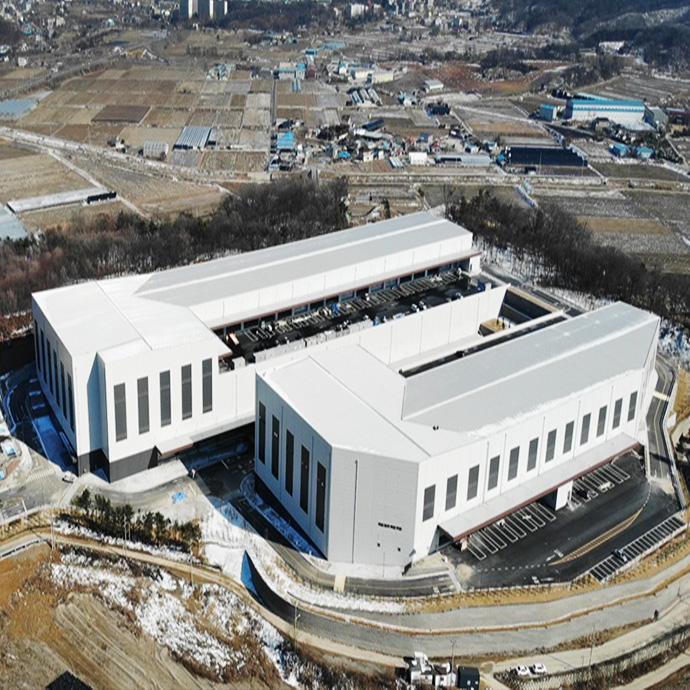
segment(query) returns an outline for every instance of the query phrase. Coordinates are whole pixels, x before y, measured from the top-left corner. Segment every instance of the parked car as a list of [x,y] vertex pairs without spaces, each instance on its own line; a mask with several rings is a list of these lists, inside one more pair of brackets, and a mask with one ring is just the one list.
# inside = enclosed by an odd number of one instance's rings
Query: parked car
[[547,674],[547,669],[544,664],[543,664],[539,662],[530,667],[531,672],[536,675],[543,675]]
[[512,673],[517,676],[522,677],[529,676],[530,672],[527,666],[521,665],[517,665],[512,669]]
[[73,473],[68,471],[63,474],[62,480],[67,483],[74,483],[76,477]]
[[624,563],[628,561],[628,557],[621,549],[617,549],[614,551],[614,555],[620,560]]

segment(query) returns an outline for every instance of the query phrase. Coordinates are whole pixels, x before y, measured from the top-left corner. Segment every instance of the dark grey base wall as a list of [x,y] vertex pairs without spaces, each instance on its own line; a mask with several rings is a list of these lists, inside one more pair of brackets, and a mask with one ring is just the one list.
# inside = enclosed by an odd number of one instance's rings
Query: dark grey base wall
[[114,482],[159,465],[160,454],[156,447],[127,457],[110,464],[101,449],[78,457],[78,470],[80,475],[86,472],[93,472],[99,469],[103,469],[109,482]]
[[103,469],[107,477],[108,473],[108,462],[106,457],[102,450],[99,450],[80,455],[77,459],[78,473],[80,475],[90,472],[94,472],[99,469]]

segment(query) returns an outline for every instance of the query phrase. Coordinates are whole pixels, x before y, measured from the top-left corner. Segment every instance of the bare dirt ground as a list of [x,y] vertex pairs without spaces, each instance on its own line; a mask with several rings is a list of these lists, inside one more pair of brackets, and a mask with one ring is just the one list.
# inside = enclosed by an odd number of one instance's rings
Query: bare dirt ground
[[0,168],[0,201],[5,202],[14,199],[18,199],[79,189],[90,186],[87,181],[64,166],[52,157],[46,154],[17,157],[2,161]]
[[32,689],[44,687],[67,669],[98,690],[133,688],[165,690],[169,688],[189,688],[195,690],[265,690],[285,687],[280,681],[245,680],[230,684],[216,683],[193,674],[174,659],[168,650],[143,634],[134,632],[123,615],[107,608],[101,600],[89,593],[64,593],[55,588],[45,576],[45,570],[50,554],[47,548],[0,562],[0,664],[0,688]]

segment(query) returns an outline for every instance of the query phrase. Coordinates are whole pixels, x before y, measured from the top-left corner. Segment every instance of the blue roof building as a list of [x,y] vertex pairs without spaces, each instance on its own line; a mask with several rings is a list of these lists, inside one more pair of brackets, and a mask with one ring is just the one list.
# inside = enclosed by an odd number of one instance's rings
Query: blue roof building
[[539,114],[540,118],[547,121],[552,121],[556,120],[557,114],[557,106],[552,104],[541,104]]
[[615,156],[620,158],[624,158],[628,156],[629,151],[629,147],[623,144],[615,144],[610,147],[611,153]]

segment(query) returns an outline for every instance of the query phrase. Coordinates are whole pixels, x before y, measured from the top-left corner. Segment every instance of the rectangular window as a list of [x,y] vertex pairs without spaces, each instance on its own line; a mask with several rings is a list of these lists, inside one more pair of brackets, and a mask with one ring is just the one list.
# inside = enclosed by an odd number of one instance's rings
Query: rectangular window
[[322,533],[324,532],[325,516],[326,479],[326,468],[321,463],[317,463],[317,484],[316,507],[316,513],[315,522],[316,526]]
[[293,493],[294,452],[294,435],[288,430],[286,430],[286,444],[285,467],[285,490],[291,497]]
[[613,419],[612,428],[618,428],[620,425],[622,410],[622,403],[623,401],[621,397],[620,399],[616,400],[614,407],[614,415]]
[[202,400],[203,414],[212,411],[213,404],[212,399],[212,359],[207,359],[202,361]]
[[43,334],[41,330],[35,325],[35,335],[37,355],[37,362],[39,371],[43,377],[43,371],[44,366],[43,361]]
[[171,389],[170,370],[161,372],[159,376],[160,390],[160,402],[161,428],[171,424]]
[[432,518],[434,514],[435,490],[435,484],[426,488],[424,493],[423,516],[423,521],[425,521]]
[[557,430],[555,429],[549,432],[547,438],[547,446],[545,458],[545,462],[549,462],[553,460],[555,456],[555,450],[557,438]]
[[149,400],[148,377],[144,377],[137,380],[138,410],[138,414],[139,434],[143,434],[148,432],[150,427],[149,418]]
[[607,406],[602,406],[599,411],[598,417],[597,432],[597,438],[603,435],[605,431],[606,425]]
[[280,430],[280,422],[274,415],[272,418],[272,430],[271,461],[272,459],[271,469],[273,476],[278,480],[279,474],[279,452]]
[[192,414],[192,371],[191,364],[182,366],[181,371],[182,404],[182,418],[183,420],[191,418]]
[[574,422],[572,421],[566,425],[565,432],[564,444],[563,449],[563,453],[567,453],[571,451],[572,447],[574,430]]
[[266,409],[264,404],[260,402],[259,407],[258,441],[258,458],[261,463],[265,463],[266,455]]
[[[536,468],[537,463],[538,449],[538,438],[535,438],[530,441],[528,455],[527,471],[530,471]],[[547,452],[547,461],[548,459],[548,450]]]
[[457,500],[457,496],[458,475],[447,478],[446,497],[445,510],[447,511],[455,508]]
[[516,478],[518,473],[519,461],[519,447],[516,447],[511,450],[509,460],[508,481],[512,480]]
[[478,493],[479,469],[480,471],[479,465],[472,467],[469,471],[468,479],[467,500],[475,499]]
[[49,385],[50,373],[50,369],[49,348],[47,336],[46,336],[43,344],[44,348],[44,381]]
[[[51,392],[57,400],[59,395],[59,391],[57,384],[57,361],[56,352],[53,348],[52,353],[52,371],[51,388]],[[59,405],[59,399],[58,402]]]
[[74,401],[73,387],[71,374],[69,372],[67,375],[68,382],[69,408],[70,425],[73,432],[75,431]]
[[115,385],[114,390],[115,429],[115,435],[116,441],[126,440],[127,436],[126,401],[126,394],[125,383]]
[[495,456],[490,459],[489,466],[488,491],[497,487],[499,478],[500,464],[500,456]]
[[302,446],[301,453],[301,466],[300,489],[300,506],[303,511],[308,514],[309,504],[309,481],[310,459],[310,452],[306,447]]
[[580,443],[582,446],[588,442],[590,426],[591,416],[590,412],[583,417],[582,424]]
[[63,414],[66,418],[67,414],[67,407],[66,387],[64,365],[62,361],[60,363],[60,375],[61,397]]
[[632,421],[635,417],[636,411],[637,398],[638,394],[636,390],[635,392],[631,393],[629,404],[628,415],[628,422]]

